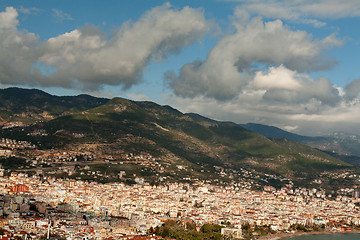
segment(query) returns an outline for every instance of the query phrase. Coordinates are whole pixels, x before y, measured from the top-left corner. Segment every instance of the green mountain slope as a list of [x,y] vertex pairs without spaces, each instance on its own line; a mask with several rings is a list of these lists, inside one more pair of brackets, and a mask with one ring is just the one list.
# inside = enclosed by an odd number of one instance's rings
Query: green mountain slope
[[[121,162],[121,156],[128,153],[137,154],[149,154],[154,157],[153,163],[154,167],[147,167],[131,165],[134,173],[156,182],[160,177],[175,180],[194,179],[228,182],[249,177],[249,171],[255,180],[267,185],[266,176],[271,175],[305,184],[307,180],[312,181],[319,176],[324,176],[322,181],[326,184],[326,172],[349,168],[350,165],[326,154],[301,144],[286,140],[271,140],[262,135],[249,131],[237,124],[229,122],[221,122],[208,119],[196,114],[184,114],[168,106],[163,106],[150,102],[135,102],[120,98],[114,98],[104,104],[86,109],[89,105],[82,105],[83,110],[58,112],[58,117],[48,121],[42,121],[24,128],[10,128],[2,129],[1,136],[10,138],[30,141],[43,149],[60,149],[91,152],[99,156],[111,156],[117,163]],[[38,105],[40,110],[48,106]],[[45,134],[32,134],[40,131]]]

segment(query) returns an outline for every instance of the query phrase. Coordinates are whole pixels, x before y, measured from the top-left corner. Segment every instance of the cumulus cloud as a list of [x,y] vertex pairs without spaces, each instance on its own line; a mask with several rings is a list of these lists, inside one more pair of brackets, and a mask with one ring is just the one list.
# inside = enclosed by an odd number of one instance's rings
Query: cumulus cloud
[[[237,13],[237,19],[241,19],[233,24],[237,28],[234,34],[224,36],[209,53],[205,61],[202,62],[198,61],[186,64],[181,68],[179,75],[172,72],[165,73],[165,77],[170,87],[174,89],[174,93],[180,96],[189,97],[193,97],[199,95],[215,98],[219,100],[227,100],[231,99],[249,85],[266,87],[264,85],[281,86],[285,80],[288,88],[293,88],[300,85],[297,72],[306,72],[329,69],[333,67],[336,62],[334,59],[327,58],[323,53],[329,48],[335,46],[339,46],[343,43],[333,35],[328,36],[323,39],[312,39],[311,35],[304,31],[293,31],[290,29],[279,20],[264,22],[261,18],[257,18],[247,21],[241,14]],[[265,79],[261,69],[281,65],[281,68],[271,68]]]
[[[142,71],[146,65],[151,60],[164,60],[169,53],[176,54],[184,47],[190,44],[204,35],[208,28],[202,12],[186,7],[180,11],[172,10],[169,5],[164,5],[153,9],[146,14],[138,21],[132,24],[130,23],[125,24],[120,30],[113,35],[111,39],[106,39],[105,34],[98,29],[92,26],[87,26],[48,40],[42,47],[45,54],[40,58],[40,62],[56,67],[56,72],[50,77],[57,82],[63,80],[63,86],[68,87],[70,84],[79,82],[87,89],[91,89],[98,88],[100,84],[117,85],[122,84],[126,89],[142,80]],[[74,78],[78,82],[73,82]]]
[[233,17],[236,32],[223,36],[210,52],[204,61],[195,61],[184,65],[178,74],[171,72],[165,73],[165,80],[173,90],[174,95],[169,95],[167,101],[184,112],[196,112],[211,118],[222,120],[228,120],[240,123],[254,122],[271,125],[295,132],[307,135],[322,135],[335,131],[345,131],[349,132],[358,125],[354,119],[360,116],[360,81],[356,80],[343,89],[336,86],[328,79],[321,77],[313,79],[309,76],[309,72],[331,69],[337,62],[327,57],[326,52],[331,48],[341,46],[343,42],[333,34],[321,39],[315,39],[305,31],[293,31],[279,20],[271,21],[263,21],[260,17],[251,18],[248,11],[238,8]]
[[278,89],[295,90],[300,88],[301,86],[302,78],[305,78],[305,76],[302,76],[293,71],[286,68],[282,65],[278,66],[280,67],[270,67],[268,73],[264,73],[264,71],[260,71],[256,72],[253,83],[254,87],[258,88],[269,89]]
[[19,23],[17,19],[18,14],[15,8],[11,7],[7,7],[4,12],[0,12],[0,80],[2,84],[22,84],[26,83],[28,78],[29,79],[37,76],[32,70],[32,65],[36,62],[38,57],[40,56],[38,51],[36,50],[38,45],[40,44],[39,38],[35,34],[17,30]]
[[356,79],[345,87],[345,96],[346,100],[351,101],[358,99],[360,99],[360,79]]
[[198,96],[194,98],[185,98],[174,95],[168,95],[166,101],[167,103],[183,112],[193,112],[198,113],[204,116],[223,121],[232,121],[238,123],[245,123],[252,122],[275,126],[299,134],[311,136],[320,136],[332,133],[338,131],[342,131],[360,135],[359,123],[360,113],[360,102],[352,104],[348,104],[342,101],[337,106],[331,106],[325,105],[314,99],[304,103],[269,102],[263,98],[264,91],[256,90],[258,91],[245,91],[241,94],[237,95],[232,101],[218,101],[215,99],[202,96]]
[[284,102],[287,104],[296,103],[304,103],[314,99],[321,102],[323,104],[334,106],[341,101],[341,97],[337,88],[326,78],[321,78],[314,80],[310,79],[308,76],[299,74],[280,65],[278,68],[270,67],[268,73],[264,73],[264,71],[258,71],[254,77],[253,86],[255,88],[265,89],[264,100]]
[[[119,30],[114,32],[111,37],[97,27],[90,25],[83,27],[50,39],[45,42],[40,42],[38,37],[31,33],[22,32],[18,30],[17,11],[11,7],[0,13],[0,64],[0,83],[24,84],[31,85],[70,87],[94,91],[105,85],[117,85],[128,88],[142,80],[142,71],[150,61],[158,61],[166,59],[168,54],[178,54],[182,48],[201,38],[209,29],[209,24],[205,19],[202,11],[186,7],[180,10],[174,9],[168,4],[159,7],[155,7],[143,15],[138,21],[125,23]],[[54,11],[58,15],[66,16],[60,12]]]

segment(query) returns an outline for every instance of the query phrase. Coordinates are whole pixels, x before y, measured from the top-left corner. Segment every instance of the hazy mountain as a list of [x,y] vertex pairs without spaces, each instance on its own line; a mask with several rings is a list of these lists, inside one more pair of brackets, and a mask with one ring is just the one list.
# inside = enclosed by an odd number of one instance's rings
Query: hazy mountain
[[241,124],[241,126],[251,131],[256,132],[265,136],[269,138],[285,138],[298,142],[305,143],[311,141],[320,141],[326,139],[323,137],[312,137],[304,136],[285,131],[277,127],[260,124],[254,123],[249,123],[245,124]]
[[329,153],[337,158],[354,165],[360,166],[360,137],[352,134],[340,133],[334,133],[330,135],[326,136],[316,137],[303,136],[285,131],[281,129],[276,127],[253,123],[246,124],[242,124],[243,127],[251,131],[256,132],[265,136],[269,138],[284,138],[298,142],[321,150]]

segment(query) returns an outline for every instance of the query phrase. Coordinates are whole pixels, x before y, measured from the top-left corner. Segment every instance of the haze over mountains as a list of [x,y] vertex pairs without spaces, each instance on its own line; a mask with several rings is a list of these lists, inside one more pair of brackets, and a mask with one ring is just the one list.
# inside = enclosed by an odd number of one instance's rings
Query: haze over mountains
[[249,123],[240,125],[251,131],[256,132],[265,136],[269,138],[284,138],[304,144],[325,151],[334,156],[352,164],[358,166],[360,165],[360,136],[353,134],[349,134],[338,132],[327,136],[315,137],[303,136],[285,131],[279,128],[272,126],[263,125],[261,124]]
[[[307,143],[326,142],[326,138],[309,138],[289,133],[276,128],[254,124],[240,125],[235,123],[215,121],[196,114],[184,114],[169,106],[161,106],[152,102],[137,102],[119,98],[108,99],[92,97],[88,95],[60,97],[51,95],[39,90],[9,88],[0,90],[0,118],[2,126],[0,137],[28,141],[35,144],[38,149],[52,149],[91,152],[100,156],[111,156],[112,160],[120,162],[117,157],[124,153],[141,154],[146,153],[156,158],[158,163],[164,166],[159,169],[142,167],[138,174],[149,180],[157,182],[159,178],[165,177],[171,180],[180,180],[203,179],[223,181],[230,181],[234,179],[249,176],[249,170],[256,176],[262,176],[260,184],[269,184],[268,176],[275,176],[270,180],[280,185],[292,180],[297,184],[309,184],[314,181],[321,182],[326,187],[332,187],[333,178],[328,175],[334,172],[353,168],[349,164],[325,153],[297,142]],[[133,170],[138,167],[132,165]]]

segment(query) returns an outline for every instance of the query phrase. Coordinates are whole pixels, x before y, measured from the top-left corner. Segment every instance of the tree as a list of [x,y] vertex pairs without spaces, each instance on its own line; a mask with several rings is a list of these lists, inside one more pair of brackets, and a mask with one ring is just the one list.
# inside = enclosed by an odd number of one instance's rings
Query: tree
[[202,203],[201,202],[199,203],[196,199],[194,206],[195,208],[199,208],[203,207]]

